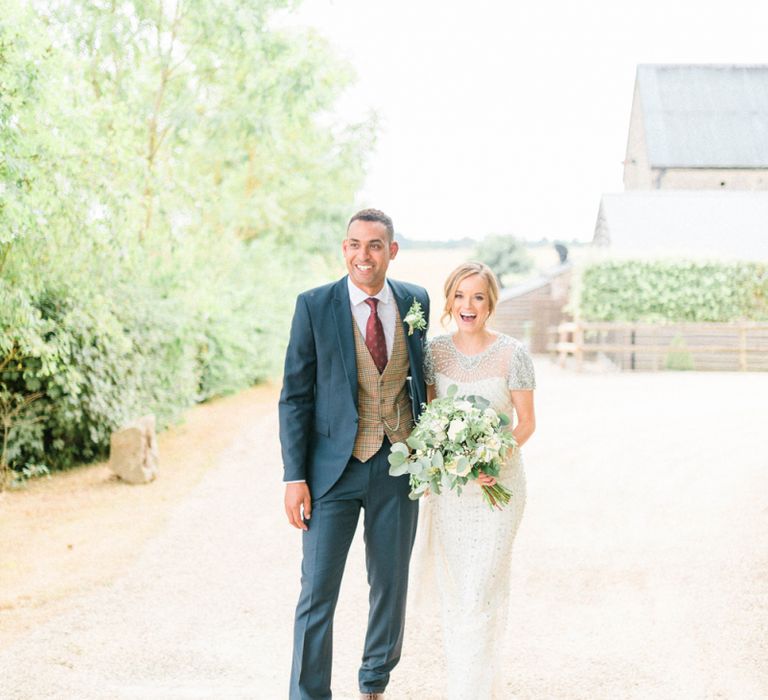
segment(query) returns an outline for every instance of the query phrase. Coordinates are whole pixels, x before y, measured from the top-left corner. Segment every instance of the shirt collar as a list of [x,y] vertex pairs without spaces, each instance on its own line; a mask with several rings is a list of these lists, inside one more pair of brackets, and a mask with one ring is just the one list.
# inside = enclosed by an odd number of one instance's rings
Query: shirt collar
[[[354,284],[348,275],[347,281],[351,305],[355,306],[365,302],[370,296]],[[380,303],[389,304],[391,300],[392,294],[386,279],[381,291],[372,297],[378,299]]]

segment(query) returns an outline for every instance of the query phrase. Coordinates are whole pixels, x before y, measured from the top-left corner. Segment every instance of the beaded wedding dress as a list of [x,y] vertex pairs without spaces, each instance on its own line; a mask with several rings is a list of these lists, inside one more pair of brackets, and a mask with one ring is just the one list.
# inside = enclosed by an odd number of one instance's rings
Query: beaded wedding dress
[[[484,700],[507,697],[501,684],[499,669],[507,616],[512,547],[524,509],[526,494],[525,475],[519,449],[515,449],[501,469],[497,480],[514,493],[504,509],[490,509],[476,483],[469,483],[458,496],[454,490],[426,497],[419,525],[423,541],[418,555],[425,558],[422,571],[431,571],[430,580],[436,580],[440,593],[449,700]],[[425,367],[427,383],[435,385],[437,397],[445,396],[449,385],[457,384],[459,395],[479,395],[490,401],[492,407],[512,419],[514,412],[509,390],[535,388],[532,360],[520,342],[500,333],[496,340],[479,355],[466,356],[457,349],[450,334],[436,337],[428,344]]]

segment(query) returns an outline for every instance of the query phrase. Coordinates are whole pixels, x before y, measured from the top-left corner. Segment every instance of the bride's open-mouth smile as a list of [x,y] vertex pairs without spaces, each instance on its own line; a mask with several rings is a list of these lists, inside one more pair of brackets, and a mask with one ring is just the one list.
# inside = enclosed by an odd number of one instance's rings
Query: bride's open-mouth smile
[[460,282],[453,293],[453,302],[451,312],[452,317],[458,329],[467,333],[473,334],[483,331],[490,314],[487,283],[478,275],[470,275]]

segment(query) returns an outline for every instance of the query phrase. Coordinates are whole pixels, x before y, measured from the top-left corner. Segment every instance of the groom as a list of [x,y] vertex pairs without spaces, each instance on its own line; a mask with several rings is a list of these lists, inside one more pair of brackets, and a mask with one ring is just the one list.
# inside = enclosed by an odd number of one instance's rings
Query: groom
[[389,477],[387,457],[391,443],[407,438],[426,395],[422,366],[426,324],[410,333],[404,321],[416,300],[421,304],[425,321],[429,316],[429,300],[425,289],[386,278],[387,268],[398,252],[391,219],[381,211],[366,208],[351,217],[342,249],[349,274],[336,282],[303,293],[298,297],[287,351],[279,411],[285,487],[285,508],[290,524],[304,531],[301,591],[295,615],[293,659],[290,683],[290,700],[325,700],[331,698],[333,618],[346,559],[362,508],[370,595],[368,625],[359,677],[361,699],[382,699],[391,671],[399,660],[402,646],[409,561],[416,529],[418,503],[408,499],[408,477]]

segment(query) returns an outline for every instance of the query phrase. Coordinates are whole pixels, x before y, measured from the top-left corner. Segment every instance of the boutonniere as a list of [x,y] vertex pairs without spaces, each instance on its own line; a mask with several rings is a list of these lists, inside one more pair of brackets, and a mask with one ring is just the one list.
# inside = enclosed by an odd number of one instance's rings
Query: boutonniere
[[412,335],[415,329],[420,330],[425,330],[427,326],[427,322],[424,316],[422,307],[419,301],[414,300],[403,321],[409,326],[409,336]]

